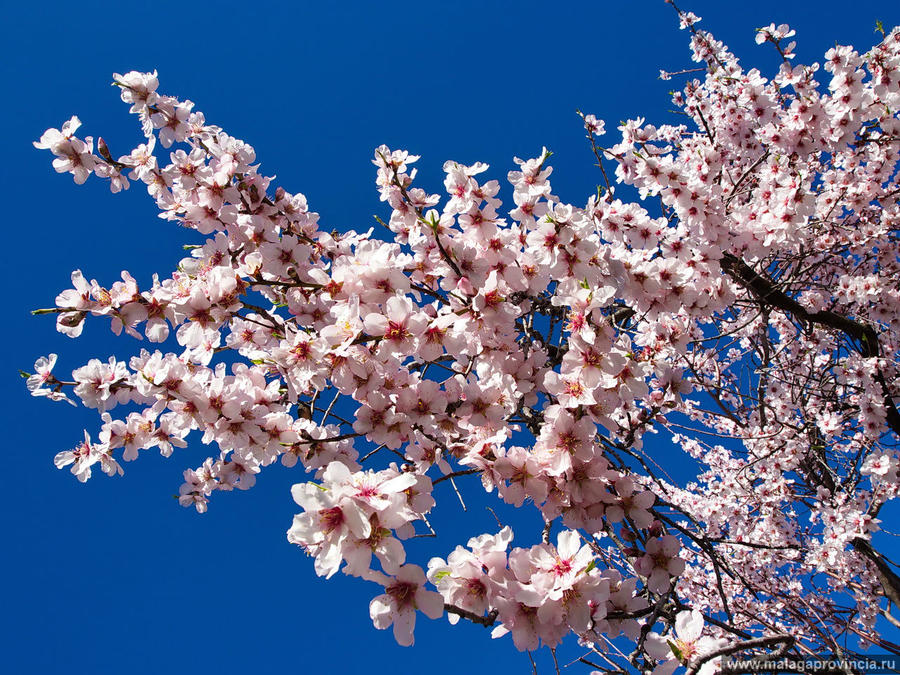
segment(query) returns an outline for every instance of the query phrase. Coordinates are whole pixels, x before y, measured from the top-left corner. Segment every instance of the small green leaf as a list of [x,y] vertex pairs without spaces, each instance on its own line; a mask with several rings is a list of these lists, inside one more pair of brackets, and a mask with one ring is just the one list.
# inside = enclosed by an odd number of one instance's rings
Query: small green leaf
[[677,646],[676,643],[670,640],[667,640],[667,644],[668,644],[673,654],[679,661],[684,662],[684,657],[681,651]]

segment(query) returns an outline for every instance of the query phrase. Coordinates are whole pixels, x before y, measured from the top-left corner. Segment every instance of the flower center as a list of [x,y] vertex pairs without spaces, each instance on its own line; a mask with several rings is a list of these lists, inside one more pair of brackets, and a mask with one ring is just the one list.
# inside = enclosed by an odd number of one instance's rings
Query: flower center
[[319,519],[322,527],[326,534],[330,533],[339,528],[344,523],[344,515],[342,511],[339,507],[334,507],[327,509],[319,510]]
[[416,588],[416,586],[408,582],[398,582],[385,589],[386,594],[391,597],[398,609],[410,606],[413,604]]

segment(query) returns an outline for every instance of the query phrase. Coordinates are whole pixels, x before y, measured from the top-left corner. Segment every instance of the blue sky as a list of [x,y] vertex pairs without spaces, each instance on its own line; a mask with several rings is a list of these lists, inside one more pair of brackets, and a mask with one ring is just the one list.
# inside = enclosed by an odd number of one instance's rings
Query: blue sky
[[[398,648],[389,633],[373,630],[366,608],[377,587],[354,579],[318,580],[309,561],[283,536],[295,511],[288,488],[302,476],[286,470],[268,470],[249,493],[216,494],[208,514],[200,516],[173,501],[185,468],[198,465],[207,454],[199,443],[166,461],[147,452],[117,480],[98,475],[85,486],[52,466],[52,456],[100,427],[95,414],[30,398],[16,372],[48,352],[60,353],[59,371],[67,373],[92,357],[132,354],[141,346],[132,340],[115,340],[101,321],[92,322],[75,342],[55,333],[52,317],[30,317],[29,309],[50,306],[74,267],[108,285],[126,268],[145,286],[153,272],[168,273],[182,256],[188,233],[155,217],[155,207],[140,185],[114,196],[99,179],[80,187],[51,171],[49,154],[30,145],[46,129],[79,114],[84,134],[103,135],[115,155],[126,153],[140,138],[139,128],[109,84],[112,72],[159,69],[162,92],[193,100],[209,121],[252,144],[264,171],[292,192],[304,192],[325,229],[368,229],[382,209],[373,182],[372,150],[381,143],[420,154],[421,183],[439,191],[443,160],[490,162],[492,176],[503,180],[514,156],[535,157],[546,144],[554,153],[554,193],[581,204],[599,181],[575,109],[615,122],[637,116],[665,120],[674,82],[660,82],[657,71],[690,67],[686,35],[662,0],[632,2],[236,3],[193,4],[162,2],[6,3],[0,35],[0,78],[7,93],[0,110],[6,158],[0,169],[5,190],[9,298],[0,339],[7,357],[2,382],[7,479],[0,500],[6,542],[0,555],[4,592],[0,639],[5,670],[11,673],[158,673],[179,670],[358,673],[390,667],[397,672],[529,672],[530,664],[506,639],[492,641],[481,627],[420,619],[414,649]],[[889,27],[900,22],[900,5],[871,0],[798,2],[727,3],[699,0],[685,5],[747,62],[771,69],[777,63],[771,49],[754,45],[754,27],[786,21],[798,31],[798,60],[814,61],[836,42],[870,47],[876,18]],[[464,515],[451,498],[435,518],[458,537],[443,539],[447,547],[496,526],[484,509],[473,507]]]

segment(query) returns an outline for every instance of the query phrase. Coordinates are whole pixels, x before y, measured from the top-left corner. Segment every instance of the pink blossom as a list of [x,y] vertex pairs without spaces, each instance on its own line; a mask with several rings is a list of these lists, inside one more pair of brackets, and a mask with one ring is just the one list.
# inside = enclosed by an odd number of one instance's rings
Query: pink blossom
[[416,618],[416,610],[420,611],[430,618],[437,619],[443,614],[443,601],[440,594],[424,589],[425,575],[420,567],[413,565],[403,565],[392,578],[382,575],[371,579],[381,583],[385,588],[385,593],[376,597],[370,603],[370,616],[377,629],[384,630],[393,624],[394,637],[401,646],[411,646],[415,640],[413,634]]

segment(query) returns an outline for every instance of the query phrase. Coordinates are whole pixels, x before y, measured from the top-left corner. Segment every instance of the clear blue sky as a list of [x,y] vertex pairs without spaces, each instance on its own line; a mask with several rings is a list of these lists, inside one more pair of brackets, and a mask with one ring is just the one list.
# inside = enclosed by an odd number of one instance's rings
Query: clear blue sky
[[[54,453],[74,446],[86,427],[96,436],[99,419],[92,413],[29,398],[15,370],[30,369],[35,357],[57,351],[65,375],[91,357],[131,354],[141,346],[132,340],[115,341],[102,321],[90,322],[81,339],[73,342],[55,332],[52,317],[30,317],[28,309],[50,306],[74,267],[108,285],[126,268],[145,286],[154,270],[167,274],[182,255],[187,233],[155,216],[155,208],[140,184],[115,197],[99,179],[79,188],[50,169],[51,156],[30,146],[43,131],[77,114],[85,124],[80,133],[104,136],[116,156],[138,143],[139,129],[109,84],[112,72],[159,69],[162,92],[192,99],[211,122],[254,145],[263,170],[292,192],[304,192],[325,229],[367,229],[382,208],[373,184],[372,150],[383,142],[421,155],[421,180],[439,191],[443,160],[487,161],[502,182],[514,156],[533,157],[545,145],[554,151],[554,193],[581,205],[599,180],[574,109],[607,118],[608,128],[631,116],[664,119],[674,83],[657,80],[658,70],[689,67],[686,35],[662,0],[631,2],[493,2],[189,3],[157,2],[6,2],[0,29],[3,149],[7,278],[11,296],[5,303],[3,399],[5,484],[0,496],[4,544],[0,550],[3,595],[0,613],[0,652],[6,673],[154,674],[201,669],[218,673],[365,672],[433,673],[530,672],[527,656],[516,653],[509,638],[493,641],[482,627],[419,619],[414,649],[397,648],[389,632],[374,631],[366,608],[377,587],[352,579],[317,580],[310,561],[284,539],[295,508],[288,489],[302,474],[268,469],[249,493],[216,494],[208,514],[200,516],[173,501],[185,467],[198,465],[208,453],[199,443],[166,461],[147,452],[117,480],[98,475],[84,486],[51,465]],[[798,31],[799,60],[814,61],[836,42],[870,47],[876,18],[889,27],[900,22],[900,5],[882,0],[729,3],[685,0],[685,9],[693,10],[748,63],[775,66],[772,50],[754,44],[754,27],[786,21]],[[474,509],[464,515],[451,499],[436,517],[464,537],[491,529],[493,519]]]

